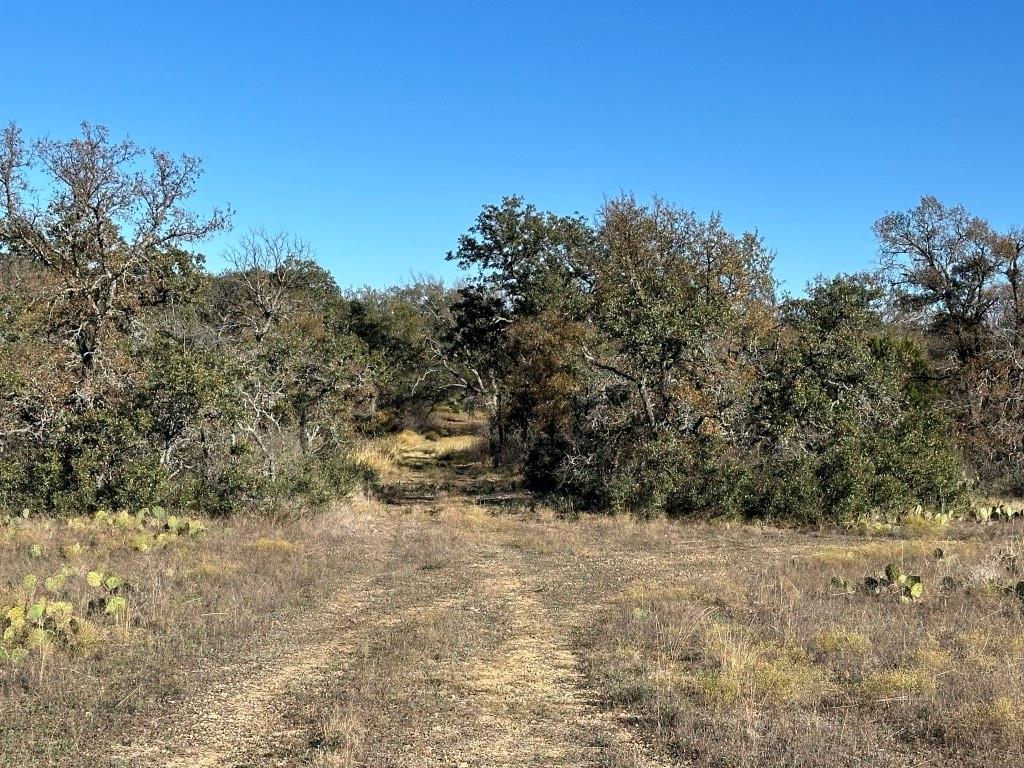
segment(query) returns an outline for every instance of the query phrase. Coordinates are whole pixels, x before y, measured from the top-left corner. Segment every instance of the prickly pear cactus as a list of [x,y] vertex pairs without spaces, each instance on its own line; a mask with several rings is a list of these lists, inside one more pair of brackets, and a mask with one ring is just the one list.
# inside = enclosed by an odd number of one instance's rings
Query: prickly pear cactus
[[903,595],[907,597],[911,600],[919,599],[924,594],[924,587],[920,576],[906,576],[903,586]]
[[887,580],[892,584],[902,584],[905,579],[905,576],[900,566],[894,563],[889,563],[885,569],[885,575]]

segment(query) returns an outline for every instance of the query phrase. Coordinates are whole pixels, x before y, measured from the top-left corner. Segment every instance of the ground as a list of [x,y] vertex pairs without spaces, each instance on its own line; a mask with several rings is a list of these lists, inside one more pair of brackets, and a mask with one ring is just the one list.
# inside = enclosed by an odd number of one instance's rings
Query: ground
[[[207,521],[207,532],[141,552],[136,541],[162,525],[88,520],[69,526],[30,519],[7,523],[0,570],[13,600],[26,573],[69,570],[65,596],[98,635],[38,649],[1,672],[0,764],[34,766],[552,766],[620,768],[646,766],[1021,765],[1024,754],[1024,603],[1012,592],[1022,531],[1013,523],[957,528],[928,523],[881,537],[739,525],[653,522],[601,517],[567,519],[529,501],[511,479],[494,474],[471,436],[411,435],[372,447],[382,481],[361,497],[299,520]],[[127,615],[92,615],[84,607],[95,592],[81,577],[99,566],[129,582]],[[923,578],[924,596],[903,604],[895,586],[872,595],[859,586],[867,574],[881,578],[888,562]]]

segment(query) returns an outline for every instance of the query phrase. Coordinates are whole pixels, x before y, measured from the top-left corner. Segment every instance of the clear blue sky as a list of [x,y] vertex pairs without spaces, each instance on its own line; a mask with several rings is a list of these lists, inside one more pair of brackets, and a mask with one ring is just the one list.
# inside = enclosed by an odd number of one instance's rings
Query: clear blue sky
[[552,211],[594,213],[603,198],[627,189],[644,198],[654,193],[703,214],[719,209],[732,230],[757,228],[777,254],[777,272],[794,290],[813,274],[867,267],[875,256],[870,224],[887,210],[911,207],[923,193],[966,205],[1001,226],[1024,222],[1024,4],[1018,1],[680,2],[239,2],[33,2],[9,0],[0,9],[4,66],[0,72],[0,121],[16,120],[29,135],[71,136],[81,120],[99,122],[146,145],[200,154],[207,163],[200,203],[229,203],[237,210],[234,233],[205,247],[214,268],[224,247],[245,228],[261,225],[305,237],[342,284],[389,284],[420,270],[451,278],[455,269],[442,260],[483,204],[515,192]]

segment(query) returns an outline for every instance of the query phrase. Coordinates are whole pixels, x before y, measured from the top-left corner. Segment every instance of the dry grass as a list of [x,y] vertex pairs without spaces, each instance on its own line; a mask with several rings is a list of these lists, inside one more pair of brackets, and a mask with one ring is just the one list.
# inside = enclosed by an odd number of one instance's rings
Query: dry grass
[[469,463],[482,461],[486,455],[487,439],[480,434],[464,434],[442,435],[435,433],[422,434],[411,430],[405,430],[396,434],[364,441],[353,449],[352,457],[356,463],[372,470],[379,479],[392,480],[407,476],[410,470],[422,470],[427,467],[441,466],[454,461]]
[[358,465],[369,469],[380,477],[389,476],[397,472],[399,456],[394,440],[390,437],[367,440],[355,446],[351,453],[352,460]]
[[[526,765],[537,759],[537,732],[568,716],[561,708],[537,701],[521,675],[539,662],[525,652],[521,611],[507,601],[534,594],[547,608],[527,629],[552,660],[573,644],[587,678],[611,712],[622,711],[638,731],[633,742],[606,724],[573,748],[577,757],[542,764],[625,766],[669,765],[862,765],[866,758],[880,765],[1014,765],[1019,759],[1022,607],[1004,591],[981,586],[976,574],[1003,563],[998,580],[1012,578],[1005,553],[1021,543],[1013,528],[959,528],[952,539],[882,540],[768,529],[593,518],[568,523],[542,511],[533,517],[497,517],[469,503],[426,509],[430,522],[413,536],[401,559],[414,569],[395,586],[398,601],[420,606],[380,638],[304,714],[320,766],[457,764],[469,745],[483,765]],[[829,581],[834,574],[853,579],[880,572],[893,560],[924,576],[929,592],[915,605],[858,593],[838,594]],[[523,583],[500,582],[505,599],[468,611],[489,575],[515,565]],[[488,691],[499,684],[515,691],[496,712]],[[527,723],[516,754],[501,734]],[[948,594],[937,586],[946,575],[962,584]],[[662,755],[653,763],[643,742],[652,741]],[[505,643],[516,649],[511,656],[490,652]],[[477,679],[470,688],[459,688],[466,672]]]
[[[3,600],[10,602],[24,592],[21,583],[28,573],[42,579],[64,569],[69,575],[63,588],[48,597],[68,601],[94,633],[87,647],[72,649],[56,644],[18,664],[0,664],[0,765],[101,765],[105,747],[171,701],[189,696],[189,671],[230,656],[240,642],[312,601],[323,588],[345,576],[346,560],[366,551],[373,535],[373,524],[356,510],[337,510],[317,519],[285,524],[258,520],[204,521],[208,531],[201,538],[180,537],[164,548],[141,552],[132,547],[137,532],[90,521],[21,520],[0,530],[0,581]],[[124,581],[128,607],[126,621],[90,611],[89,604],[98,594],[84,579],[91,569],[116,574]]]
[[[680,581],[662,579],[625,593],[595,626],[584,653],[590,679],[614,704],[635,711],[667,754],[695,765],[830,766],[878,765],[1012,766],[1024,763],[1021,708],[1024,702],[1024,604],[1005,587],[1021,577],[1013,555],[1023,549],[1019,532],[1005,524],[1001,527],[965,526],[956,531],[957,539],[865,540],[783,533],[769,544],[758,529],[750,529],[749,539],[763,539],[757,547],[729,546],[726,559],[713,558]],[[925,578],[926,595],[908,606],[889,595],[876,596],[861,590],[838,590],[830,583],[833,575],[855,582],[880,573],[892,561]],[[722,535],[706,532],[708,549],[717,548]]]
[[[125,763],[115,746],[142,738],[191,761],[209,739],[225,737],[216,755],[246,765],[377,766],[467,765],[644,768],[655,766],[1018,766],[1024,762],[1024,603],[1005,587],[1024,577],[1022,523],[923,525],[882,538],[852,534],[586,516],[571,521],[529,506],[499,515],[469,498],[452,497],[394,508],[364,498],[310,519],[206,521],[207,534],[143,552],[134,548],[135,530],[106,523],[24,520],[0,528],[0,582],[6,599],[18,594],[24,575],[71,571],[63,597],[96,630],[89,642],[0,668],[0,766],[109,766],[164,764],[141,758]],[[455,471],[461,461],[481,461],[481,437],[454,429],[447,435],[400,434],[366,448],[366,456],[400,478]],[[84,580],[93,568],[116,573],[129,585],[127,622],[87,613],[95,592]],[[856,588],[866,575],[881,576],[889,562],[923,578],[926,594],[911,604]],[[232,699],[233,734],[216,725],[195,732],[181,713],[217,715],[236,684],[248,693]]]

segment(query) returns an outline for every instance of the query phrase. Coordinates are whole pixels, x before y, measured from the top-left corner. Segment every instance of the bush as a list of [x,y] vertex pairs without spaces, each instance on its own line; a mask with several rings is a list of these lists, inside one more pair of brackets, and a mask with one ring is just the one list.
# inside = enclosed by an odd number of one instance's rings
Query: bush
[[[963,506],[966,497],[960,453],[939,410],[922,352],[914,342],[887,329],[876,306],[880,295],[866,280],[843,278],[811,285],[808,298],[791,301],[781,308],[782,326],[775,349],[757,359],[757,381],[748,391],[735,381],[727,417],[697,419],[695,429],[682,416],[652,424],[639,407],[635,387],[606,387],[603,399],[584,392],[575,393],[573,417],[558,435],[531,435],[525,468],[534,488],[569,493],[583,504],[646,514],[732,516],[804,523],[847,523],[879,514],[898,514],[917,506],[948,511]],[[692,401],[705,402],[711,397],[687,381],[674,384]],[[681,398],[675,409],[684,414],[693,406]]]
[[764,503],[748,513],[808,521],[850,522],[880,512],[899,512],[918,505],[946,510],[965,503],[961,458],[928,385],[921,351],[913,341],[888,332],[875,305],[881,295],[870,284],[846,277],[812,285],[809,298],[790,302],[783,310],[785,344],[766,368],[755,412],[755,423],[766,425],[759,446]]
[[682,437],[667,430],[630,450],[621,466],[609,479],[609,496],[613,506],[621,509],[673,516],[738,516],[743,510],[748,497],[751,478],[732,448],[718,437],[699,435]]
[[90,411],[70,413],[40,441],[22,443],[0,467],[0,493],[7,508],[33,507],[50,510],[58,514],[70,514],[102,507],[115,508],[136,508],[151,499],[163,499],[168,493],[170,479],[159,461],[159,456],[146,442],[132,414],[123,415],[108,409],[97,408]]
[[306,504],[315,507],[322,507],[331,501],[351,492],[364,480],[367,472],[349,458],[340,453],[312,459],[293,465],[279,475],[270,485],[268,489],[269,498],[273,500],[300,500]]

